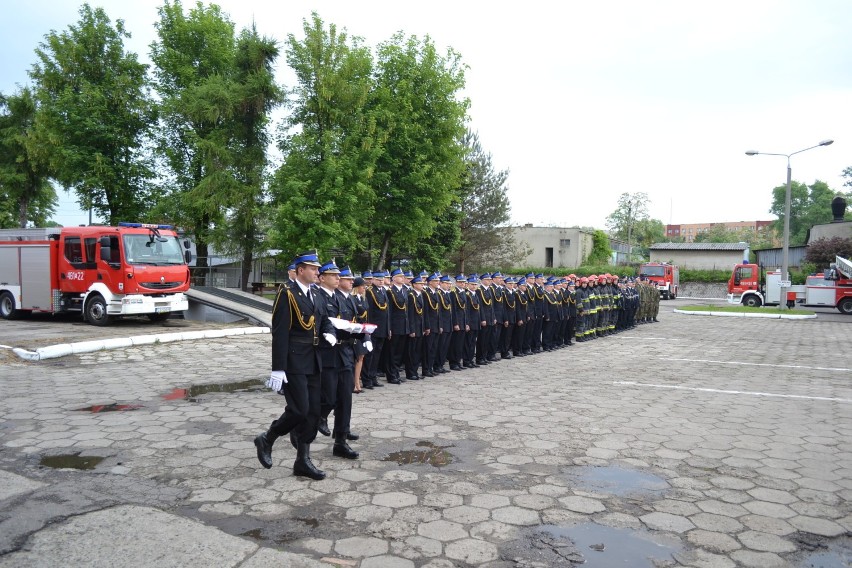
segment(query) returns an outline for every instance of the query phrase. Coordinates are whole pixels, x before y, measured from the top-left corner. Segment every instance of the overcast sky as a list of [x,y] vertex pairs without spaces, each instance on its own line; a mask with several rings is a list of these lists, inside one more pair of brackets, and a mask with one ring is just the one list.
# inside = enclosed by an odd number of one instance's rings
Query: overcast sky
[[[255,21],[260,33],[284,42],[289,32],[302,37],[302,22],[315,9],[326,23],[333,23],[375,46],[399,30],[408,35],[430,36],[439,47],[454,47],[468,67],[465,95],[471,99],[470,124],[498,169],[506,169],[514,224],[603,227],[623,192],[645,192],[650,196],[650,216],[669,224],[770,219],[771,189],[786,182],[786,159],[778,156],[745,156],[746,149],[788,154],[832,138],[836,143],[792,157],[793,180],[810,183],[819,178],[840,191],[843,169],[852,165],[852,3],[847,0],[652,1],[544,2],[491,3],[435,0],[429,2],[328,0],[323,2],[224,0],[218,3],[240,29]],[[33,50],[50,30],[60,31],[77,22],[80,3],[68,0],[0,0],[0,93],[28,83],[27,71],[35,60]],[[90,4],[104,7],[111,20],[123,19],[133,36],[125,45],[147,62],[160,0],[106,0]],[[64,225],[87,222],[71,197],[63,197],[57,220]],[[287,86],[293,83],[282,55],[277,78]]]

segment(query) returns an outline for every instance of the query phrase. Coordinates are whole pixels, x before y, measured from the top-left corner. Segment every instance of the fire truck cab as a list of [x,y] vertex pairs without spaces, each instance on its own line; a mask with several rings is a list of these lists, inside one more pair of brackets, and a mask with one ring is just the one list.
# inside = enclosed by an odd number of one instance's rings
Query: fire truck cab
[[651,281],[655,282],[660,293],[661,298],[667,300],[677,298],[679,287],[679,270],[677,266],[669,263],[664,263],[652,262],[640,265],[639,270],[639,276],[643,277]]
[[86,321],[95,325],[106,325],[115,317],[129,315],[146,315],[154,321],[165,319],[173,312],[181,312],[189,307],[185,293],[189,287],[189,241],[181,242],[171,226],[121,222],[118,227],[95,226],[58,228],[0,230],[0,317],[13,319],[25,311],[51,313],[80,312]]

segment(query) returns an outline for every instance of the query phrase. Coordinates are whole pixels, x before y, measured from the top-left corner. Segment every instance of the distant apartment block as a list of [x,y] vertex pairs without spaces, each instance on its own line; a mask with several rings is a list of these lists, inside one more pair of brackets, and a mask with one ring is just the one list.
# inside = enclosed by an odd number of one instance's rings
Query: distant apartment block
[[767,231],[774,221],[740,221],[738,222],[700,223],[694,224],[668,224],[665,229],[667,238],[683,238],[685,242],[689,243],[694,242],[697,235],[720,226],[724,227],[729,231],[752,230],[758,232]]

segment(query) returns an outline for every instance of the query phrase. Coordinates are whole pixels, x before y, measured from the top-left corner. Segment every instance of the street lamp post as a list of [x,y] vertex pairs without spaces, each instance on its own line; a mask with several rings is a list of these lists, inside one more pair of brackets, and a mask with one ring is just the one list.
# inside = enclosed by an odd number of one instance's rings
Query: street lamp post
[[750,150],[745,152],[747,156],[761,155],[782,156],[787,158],[787,177],[785,197],[782,258],[781,279],[779,305],[783,310],[787,304],[786,291],[790,284],[789,267],[789,248],[790,226],[791,192],[791,173],[790,156],[818,147],[831,145],[834,140],[828,139],[822,141],[816,145],[787,154],[761,152],[754,150]]

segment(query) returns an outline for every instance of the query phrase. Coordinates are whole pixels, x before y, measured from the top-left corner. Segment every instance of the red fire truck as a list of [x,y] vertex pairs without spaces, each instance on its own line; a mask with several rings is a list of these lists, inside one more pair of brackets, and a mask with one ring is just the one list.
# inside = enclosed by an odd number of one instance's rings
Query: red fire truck
[[638,275],[656,283],[662,299],[676,299],[679,287],[679,270],[677,266],[667,263],[650,262],[640,265]]
[[[792,308],[797,304],[812,307],[834,307],[842,313],[852,315],[852,262],[837,255],[835,264],[823,272],[808,276],[805,285],[790,285],[786,283],[786,304]],[[780,270],[768,272],[764,275],[757,264],[737,264],[734,269],[728,283],[728,303],[741,303],[746,306],[777,305],[781,303],[781,275]]]
[[190,275],[187,264],[191,259],[188,240],[181,241],[171,226],[136,223],[120,223],[118,227],[101,226],[0,230],[0,317],[13,320],[23,312],[42,312],[51,313],[80,312],[85,320],[94,325],[107,325],[115,317],[129,315],[145,315],[154,321],[164,320],[172,313],[187,310],[188,302],[185,292],[189,289]]

